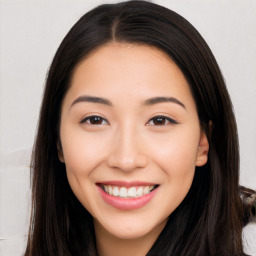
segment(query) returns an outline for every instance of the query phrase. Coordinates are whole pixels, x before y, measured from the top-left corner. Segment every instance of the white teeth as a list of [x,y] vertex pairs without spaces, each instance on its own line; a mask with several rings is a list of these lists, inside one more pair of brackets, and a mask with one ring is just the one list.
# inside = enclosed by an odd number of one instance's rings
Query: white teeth
[[103,185],[102,187],[106,193],[116,197],[127,198],[137,198],[145,195],[151,192],[154,188],[154,186],[148,186],[130,187],[131,188],[113,186],[113,187],[110,185]]
[[116,187],[114,187],[113,190],[113,194],[114,196],[118,196],[119,194],[119,189]]
[[[112,186],[108,186],[108,193],[111,195],[113,195],[113,191]],[[107,191],[106,190],[106,192],[107,192]]]
[[125,198],[127,197],[127,188],[123,187],[122,186],[119,192],[119,196]]
[[136,196],[139,197],[143,195],[143,187],[139,187],[136,192]]
[[148,194],[150,191],[149,187],[144,187],[144,192],[143,190],[144,194]]
[[136,197],[136,188],[134,187],[132,187],[128,189],[128,197]]
[[109,190],[107,185],[104,185],[104,189],[108,194],[109,192]]

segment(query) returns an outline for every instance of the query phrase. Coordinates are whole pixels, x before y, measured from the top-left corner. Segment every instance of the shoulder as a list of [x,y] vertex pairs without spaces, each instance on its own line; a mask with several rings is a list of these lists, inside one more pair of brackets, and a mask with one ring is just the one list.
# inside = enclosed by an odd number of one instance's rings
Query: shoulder
[[247,255],[256,256],[256,223],[250,223],[244,227],[243,232],[243,243],[245,255]]

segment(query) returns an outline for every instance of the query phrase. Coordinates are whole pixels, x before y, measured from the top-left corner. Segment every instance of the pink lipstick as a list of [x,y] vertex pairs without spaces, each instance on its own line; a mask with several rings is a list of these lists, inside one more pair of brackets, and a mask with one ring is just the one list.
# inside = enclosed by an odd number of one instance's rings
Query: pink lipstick
[[140,182],[133,182],[111,181],[106,182],[97,183],[98,190],[101,196],[106,203],[118,209],[123,210],[132,210],[141,208],[151,201],[151,200],[157,192],[159,185],[154,184],[150,183]]

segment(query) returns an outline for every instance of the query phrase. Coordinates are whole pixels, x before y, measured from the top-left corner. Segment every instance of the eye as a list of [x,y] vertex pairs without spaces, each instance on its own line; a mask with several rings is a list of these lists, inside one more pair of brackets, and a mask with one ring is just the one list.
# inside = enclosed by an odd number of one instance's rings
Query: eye
[[163,116],[156,116],[152,118],[148,121],[146,125],[161,126],[162,126],[170,124],[178,124],[178,122],[173,119],[169,117]]
[[90,125],[105,125],[110,123],[105,119],[103,117],[94,115],[95,116],[90,116],[86,117],[82,120],[80,122],[81,124],[86,123]]

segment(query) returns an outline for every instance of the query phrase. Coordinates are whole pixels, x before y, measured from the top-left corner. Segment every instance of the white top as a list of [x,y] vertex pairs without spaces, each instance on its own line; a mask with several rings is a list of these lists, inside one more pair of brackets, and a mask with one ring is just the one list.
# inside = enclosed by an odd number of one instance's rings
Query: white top
[[243,232],[243,236],[244,252],[249,255],[254,256],[256,256],[256,223],[251,223],[244,227]]

